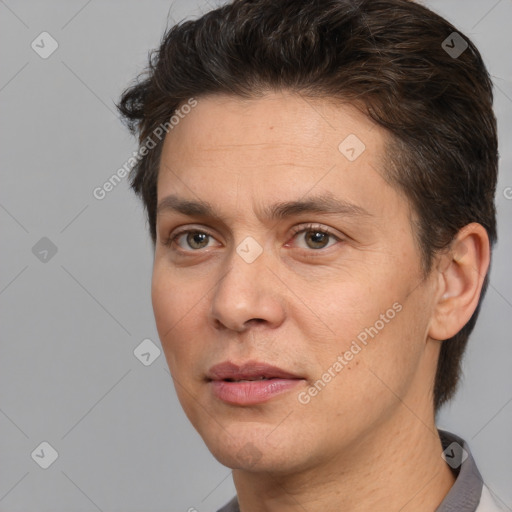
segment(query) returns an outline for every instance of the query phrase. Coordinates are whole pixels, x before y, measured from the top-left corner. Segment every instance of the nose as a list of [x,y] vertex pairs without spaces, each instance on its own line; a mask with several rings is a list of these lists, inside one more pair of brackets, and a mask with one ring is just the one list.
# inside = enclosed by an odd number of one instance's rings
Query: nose
[[217,329],[227,329],[239,332],[245,332],[250,326],[262,324],[275,329],[285,320],[284,296],[280,291],[280,282],[268,266],[269,258],[264,251],[255,261],[247,262],[234,250],[227,264],[227,270],[217,283],[213,294],[211,306],[211,317]]

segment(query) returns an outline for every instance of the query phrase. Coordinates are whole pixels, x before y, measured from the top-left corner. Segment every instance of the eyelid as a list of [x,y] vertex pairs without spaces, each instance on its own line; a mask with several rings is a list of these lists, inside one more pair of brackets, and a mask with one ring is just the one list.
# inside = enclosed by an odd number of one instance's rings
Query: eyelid
[[[341,242],[346,239],[341,235],[336,234],[331,228],[326,227],[321,224],[311,223],[306,224],[302,224],[293,228],[292,233],[292,238],[296,238],[298,234],[311,231],[314,231],[318,233],[322,233],[332,238],[337,242]],[[333,244],[327,247],[323,247],[319,249],[314,249],[309,250],[302,247],[298,247],[301,251],[305,251],[313,253],[322,253],[337,244]],[[290,246],[288,243],[285,245]]]
[[309,224],[295,226],[292,230],[292,236],[294,237],[298,234],[302,232],[313,231],[324,233],[334,238],[339,241],[343,241],[344,237],[335,233],[332,229],[319,224],[311,223],[307,223]]
[[318,223],[306,223],[304,224],[300,224],[292,228],[292,232],[296,233],[305,230],[315,230],[315,229],[319,231],[331,232],[331,228],[330,228]]

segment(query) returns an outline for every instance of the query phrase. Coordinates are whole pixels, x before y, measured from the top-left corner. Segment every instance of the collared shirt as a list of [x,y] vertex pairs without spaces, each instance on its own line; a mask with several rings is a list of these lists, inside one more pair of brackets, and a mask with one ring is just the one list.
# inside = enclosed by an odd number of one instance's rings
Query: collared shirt
[[[499,506],[484,483],[466,442],[459,437],[446,431],[439,430],[445,460],[451,467],[456,479],[454,484],[435,512],[500,512],[506,510]],[[236,496],[217,512],[240,512],[238,501]]]

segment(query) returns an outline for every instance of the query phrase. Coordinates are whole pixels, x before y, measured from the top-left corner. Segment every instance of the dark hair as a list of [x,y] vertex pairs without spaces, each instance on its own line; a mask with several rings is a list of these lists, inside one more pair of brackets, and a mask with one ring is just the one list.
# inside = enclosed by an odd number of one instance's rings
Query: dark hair
[[[449,245],[458,231],[470,222],[478,222],[486,229],[492,246],[497,238],[494,199],[497,177],[497,144],[496,121],[492,108],[492,84],[479,52],[470,40],[445,20],[425,7],[408,0],[235,0],[194,20],[184,21],[167,31],[158,50],[150,53],[148,67],[135,84],[124,92],[117,106],[132,133],[138,133],[140,146],[162,125],[190,98],[221,92],[249,99],[273,90],[288,90],[310,97],[340,99],[357,105],[375,122],[389,131],[391,143],[387,149],[386,178],[406,195],[418,219],[415,230],[425,272],[430,272],[435,254]],[[468,323],[452,338],[442,343],[435,382],[433,402],[436,410],[454,394],[459,379],[461,359],[470,333],[474,327],[488,282],[486,275],[479,304]],[[161,140],[154,149],[139,159],[131,174],[131,186],[142,199],[147,212],[152,240],[156,243],[157,178],[162,145]]]

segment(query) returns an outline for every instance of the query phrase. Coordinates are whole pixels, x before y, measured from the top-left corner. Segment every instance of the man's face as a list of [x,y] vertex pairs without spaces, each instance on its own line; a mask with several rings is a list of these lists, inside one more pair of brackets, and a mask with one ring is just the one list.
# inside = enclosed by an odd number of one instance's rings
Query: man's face
[[[340,456],[355,456],[365,437],[393,429],[397,418],[417,406],[416,417],[432,408],[429,393],[435,370],[435,355],[427,350],[426,338],[433,307],[432,279],[423,280],[419,248],[415,244],[407,200],[383,179],[384,132],[352,107],[331,104],[285,93],[245,101],[228,95],[198,98],[198,105],[166,136],[158,181],[157,238],[152,286],[152,299],[158,331],[181,403],[188,417],[215,456],[229,467],[291,472]],[[190,204],[208,202],[211,212]]]

